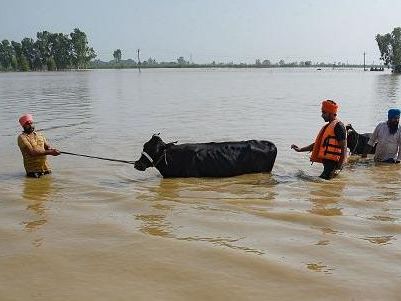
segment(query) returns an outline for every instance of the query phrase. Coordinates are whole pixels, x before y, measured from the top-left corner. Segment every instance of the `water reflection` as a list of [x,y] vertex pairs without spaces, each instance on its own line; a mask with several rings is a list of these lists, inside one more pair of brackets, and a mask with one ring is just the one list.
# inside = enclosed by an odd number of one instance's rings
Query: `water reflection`
[[385,245],[390,244],[390,241],[394,239],[394,236],[392,235],[386,235],[384,236],[371,236],[363,238],[365,240],[370,242],[371,243],[379,245]]
[[339,216],[343,215],[342,208],[338,206],[339,202],[344,199],[344,188],[346,187],[346,183],[344,180],[336,179],[322,183],[317,183],[314,185],[312,185],[309,194],[309,199],[313,206],[307,211],[313,214],[324,216]]
[[373,107],[373,116],[376,121],[383,121],[387,120],[387,112],[389,108],[393,107],[397,107],[399,101],[400,95],[400,79],[399,75],[391,74],[381,74],[376,76],[376,90],[375,88],[376,95]]
[[142,223],[139,229],[142,233],[148,234],[153,236],[166,237],[170,237],[170,232],[168,231],[169,225],[166,221],[166,215],[160,214],[159,215],[155,214],[139,214],[141,215],[136,215],[136,220],[138,220],[142,222]]
[[377,81],[376,82],[376,89],[377,99],[381,102],[383,102],[388,103],[389,101],[392,103],[396,103],[398,97],[399,91],[399,87],[400,79],[399,75],[391,74],[381,74],[376,77]]
[[[34,231],[40,228],[48,222],[48,217],[46,204],[50,199],[52,188],[52,178],[49,176],[45,176],[40,179],[36,179],[26,178],[24,182],[23,192],[22,197],[26,200],[27,204],[26,209],[30,212],[34,213],[31,219],[23,222],[24,227],[26,231]],[[33,241],[35,246],[40,246],[42,243],[42,239],[37,239]]]
[[233,244],[238,242],[242,239],[241,238],[235,239],[230,238],[214,237],[179,237],[178,240],[190,241],[205,242],[211,243],[213,245],[221,246],[229,248],[235,250],[240,250],[248,253],[252,253],[258,255],[264,255],[265,253],[261,250],[244,246],[241,246],[237,244]]
[[177,181],[174,181],[161,179],[159,185],[157,185],[150,187],[142,193],[137,196],[137,199],[146,203],[150,203],[150,207],[147,211],[150,213],[142,214],[137,214],[135,217],[136,220],[141,221],[141,224],[139,230],[143,233],[155,236],[164,237],[172,237],[171,230],[171,224],[166,220],[167,216],[172,210],[174,208],[171,204],[166,205],[165,202],[178,199],[177,186]]
[[[187,179],[161,179],[159,185],[149,188],[149,190],[138,196],[138,199],[150,202],[150,206],[146,213],[136,214],[135,219],[142,222],[139,227],[139,231],[146,234],[166,238],[172,238],[179,240],[201,242],[206,242],[216,246],[220,246],[255,254],[261,255],[265,252],[242,244],[244,237],[233,237],[225,233],[221,233],[221,229],[216,229],[215,235],[210,236],[209,230],[210,225],[198,225],[198,227],[192,227],[192,225],[182,225],[178,217],[194,219],[198,215],[208,215],[207,211],[215,216],[220,213],[211,213],[217,211],[224,212],[225,215],[236,214],[226,208],[220,208],[228,200],[234,199],[229,195],[233,192],[232,184],[242,183],[243,179],[234,178],[228,179],[198,179],[191,178]],[[183,206],[189,203],[196,205],[182,211]],[[249,194],[249,192],[239,188],[240,194]],[[225,220],[215,220],[216,223],[225,223]],[[150,190],[153,194],[148,194]],[[200,193],[205,192],[204,196]]]
[[152,189],[155,194],[156,192],[156,194],[160,200],[177,201],[179,197],[179,180],[171,179],[163,179],[163,177],[160,181],[159,185],[156,186]]
[[316,272],[322,272],[326,274],[332,274],[332,272],[330,272],[334,270],[334,268],[331,268],[326,265],[325,265],[321,262],[317,262],[319,263],[310,263],[306,264],[306,267],[310,270]]
[[374,183],[371,189],[373,193],[366,201],[381,202],[385,202],[394,201],[399,199],[399,186],[401,182],[399,165],[385,164],[376,164],[372,169],[367,172],[368,178],[373,183]]

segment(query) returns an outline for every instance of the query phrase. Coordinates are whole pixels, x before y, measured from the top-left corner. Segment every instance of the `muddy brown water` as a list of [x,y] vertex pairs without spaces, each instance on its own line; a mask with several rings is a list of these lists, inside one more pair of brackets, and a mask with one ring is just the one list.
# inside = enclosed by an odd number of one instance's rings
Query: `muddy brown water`
[[[0,121],[1,125],[0,188],[0,300],[348,300],[399,300],[401,277],[401,171],[399,166],[374,165],[371,160],[363,161],[352,158],[339,177],[329,182],[317,179],[322,167],[317,164],[310,166],[307,154],[295,153],[288,148],[293,143],[303,146],[312,142],[323,122],[320,116],[320,101],[325,98],[336,99],[341,105],[340,118],[361,132],[371,132],[378,122],[385,120],[388,108],[401,106],[400,77],[388,73],[364,72],[360,70],[318,70],[312,69],[227,69],[143,70],[140,74],[135,70],[113,70],[47,73],[0,73]],[[198,142],[264,139],[273,141],[279,150],[272,174],[254,174],[222,179],[162,179],[154,168],[140,173],[130,165],[62,155],[50,158],[53,174],[38,180],[25,178],[21,155],[15,141],[19,132],[18,116],[26,112],[34,113],[37,128],[42,130],[51,144],[65,151],[126,160],[138,159],[144,143],[156,132],[166,141]]]

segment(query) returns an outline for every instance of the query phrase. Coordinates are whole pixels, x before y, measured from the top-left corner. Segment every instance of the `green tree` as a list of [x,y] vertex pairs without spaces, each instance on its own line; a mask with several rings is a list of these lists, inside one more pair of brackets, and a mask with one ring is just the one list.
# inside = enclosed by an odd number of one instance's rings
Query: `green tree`
[[265,59],[264,61],[263,59],[262,65],[266,66],[270,66],[271,65],[271,61],[267,59]]
[[27,59],[24,55],[22,49],[21,43],[20,43],[13,41],[12,40],[11,44],[14,50],[16,61],[17,64],[16,69],[20,71],[28,71],[29,69],[29,64]]
[[[50,34],[49,41],[50,58],[53,58],[55,65],[57,70],[63,70],[69,68],[71,64],[72,58],[72,43],[68,36],[64,34],[60,33],[53,33],[55,34]],[[49,59],[48,62],[49,65]]]
[[182,56],[178,58],[177,61],[179,65],[183,65],[187,64],[187,63],[184,58],[184,56],[183,58]]
[[391,66],[395,73],[401,73],[401,27],[395,27],[392,32],[383,35],[377,34],[376,37],[376,41],[378,45],[381,55],[381,59],[386,66]]
[[19,70],[18,69],[18,63],[16,58],[15,55],[13,55],[11,61],[11,69],[15,71]]
[[24,38],[21,42],[22,52],[29,64],[30,69],[33,70],[37,70],[41,69],[41,62],[40,53],[36,46],[35,42],[30,38]]
[[57,65],[55,60],[52,56],[48,58],[46,64],[48,72],[49,71],[56,71],[57,69]]
[[92,47],[88,47],[88,42],[86,34],[75,27],[74,32],[70,33],[72,45],[72,62],[76,69],[86,68],[91,60],[96,57],[95,52]]
[[157,64],[156,60],[151,57],[149,57],[147,61],[148,64],[151,65],[157,65]]
[[113,54],[114,59],[116,63],[119,63],[120,62],[122,57],[122,53],[120,49],[118,49],[114,51]]
[[9,70],[13,65],[14,50],[9,41],[5,39],[0,44],[0,63],[3,69],[5,70]]
[[39,53],[41,69],[43,69],[47,68],[48,63],[48,59],[49,59],[51,54],[50,51],[50,35],[52,34],[47,31],[42,31],[44,32],[38,32],[37,35],[37,39],[35,43],[35,46]]

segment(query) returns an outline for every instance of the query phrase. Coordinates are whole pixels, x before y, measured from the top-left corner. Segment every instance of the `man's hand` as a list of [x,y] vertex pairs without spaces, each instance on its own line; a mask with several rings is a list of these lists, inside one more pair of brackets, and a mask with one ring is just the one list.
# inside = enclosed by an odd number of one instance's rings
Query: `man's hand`
[[56,156],[60,155],[60,151],[56,149],[51,148],[51,149],[48,150],[50,155],[55,156]]
[[291,145],[291,149],[293,149],[298,152],[300,152],[301,151],[299,147],[297,145],[293,144]]

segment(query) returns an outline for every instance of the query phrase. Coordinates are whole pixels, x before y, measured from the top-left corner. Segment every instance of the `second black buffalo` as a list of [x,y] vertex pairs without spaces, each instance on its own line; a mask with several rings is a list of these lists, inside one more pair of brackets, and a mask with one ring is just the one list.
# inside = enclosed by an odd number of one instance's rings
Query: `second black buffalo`
[[[346,125],[347,135],[347,147],[351,150],[351,154],[355,154],[359,155],[363,154],[365,148],[372,135],[372,133],[368,133],[360,134],[354,130],[354,129],[351,124],[347,124],[349,125]],[[370,149],[370,154],[374,154],[375,153],[376,145]]]
[[157,168],[163,177],[230,177],[250,173],[271,172],[277,155],[277,148],[272,142],[261,140],[252,140],[236,142],[220,142],[179,144],[171,143],[164,143],[158,135],[153,135],[151,139],[144,144],[143,151],[139,160],[135,161],[135,169],[143,171],[149,167],[153,167]]

